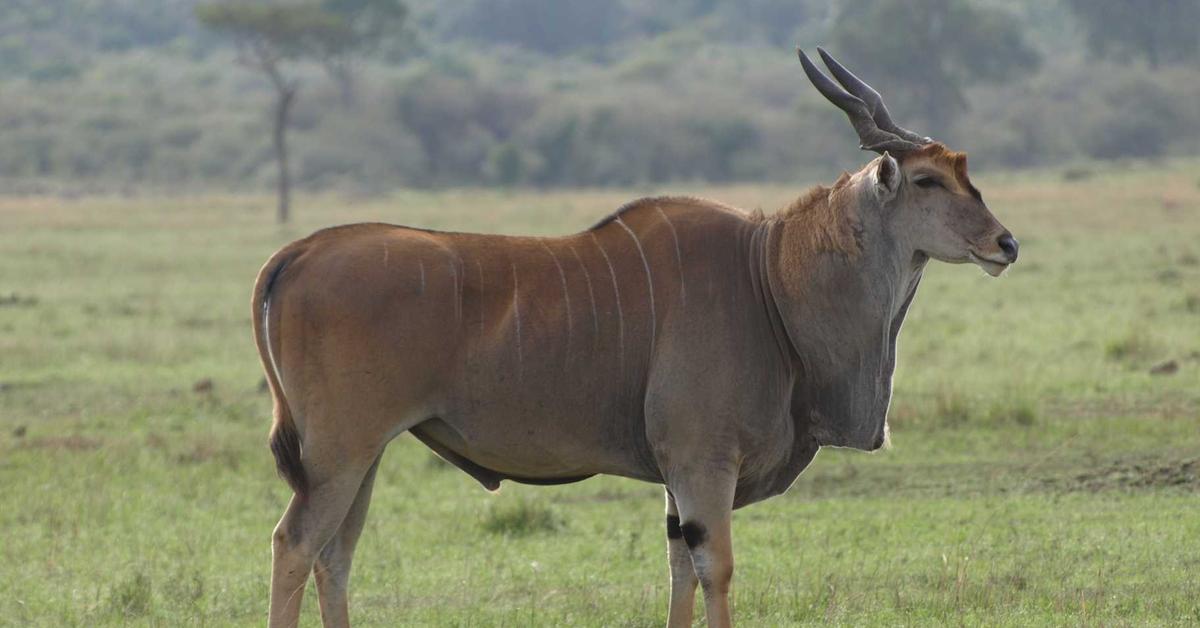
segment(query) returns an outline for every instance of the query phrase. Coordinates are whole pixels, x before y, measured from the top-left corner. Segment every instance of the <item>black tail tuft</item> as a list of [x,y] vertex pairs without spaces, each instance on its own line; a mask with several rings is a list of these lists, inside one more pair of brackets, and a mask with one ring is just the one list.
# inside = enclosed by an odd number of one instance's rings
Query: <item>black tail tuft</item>
[[275,458],[278,473],[301,499],[306,497],[309,489],[307,476],[301,460],[301,446],[300,437],[293,422],[289,420],[277,422],[272,431],[269,440],[270,448]]

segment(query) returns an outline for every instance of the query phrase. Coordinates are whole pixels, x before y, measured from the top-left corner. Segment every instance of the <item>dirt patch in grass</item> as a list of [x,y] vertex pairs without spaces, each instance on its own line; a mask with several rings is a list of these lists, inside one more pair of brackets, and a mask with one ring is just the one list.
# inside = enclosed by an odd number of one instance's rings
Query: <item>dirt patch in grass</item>
[[38,298],[28,295],[23,295],[16,293],[12,293],[5,295],[0,295],[0,307],[31,307],[36,306],[39,302]]
[[1088,457],[1049,460],[1046,464],[1031,459],[1002,461],[971,461],[948,464],[906,464],[901,467],[839,462],[829,457],[808,469],[788,495],[794,497],[819,499],[826,498],[869,497],[884,495],[896,497],[964,497],[1005,494],[1102,492],[1113,491],[1140,492],[1173,491],[1200,492],[1200,458],[1187,451],[1176,451],[1162,457],[1140,454],[1098,460]]
[[1117,417],[1121,416],[1160,420],[1184,420],[1195,415],[1198,409],[1196,401],[1188,395],[1164,393],[1155,397],[1137,397],[1114,395],[1098,396],[1090,399],[1064,398],[1050,399],[1042,402],[1045,413],[1058,419],[1092,419],[1098,417]]
[[79,435],[64,436],[37,437],[22,442],[20,446],[27,449],[59,450],[76,452],[89,451],[100,448],[102,444],[100,440]]
[[220,447],[209,442],[198,442],[193,444],[188,448],[175,454],[174,461],[181,466],[189,466],[202,464],[210,462],[217,462],[232,470],[237,470],[240,465],[239,457],[236,452]]
[[1078,491],[1097,492],[1109,490],[1132,490],[1172,488],[1196,491],[1200,489],[1200,457],[1171,461],[1120,461],[1104,465],[1068,476],[1048,479],[1045,483],[1052,488],[1065,491]]

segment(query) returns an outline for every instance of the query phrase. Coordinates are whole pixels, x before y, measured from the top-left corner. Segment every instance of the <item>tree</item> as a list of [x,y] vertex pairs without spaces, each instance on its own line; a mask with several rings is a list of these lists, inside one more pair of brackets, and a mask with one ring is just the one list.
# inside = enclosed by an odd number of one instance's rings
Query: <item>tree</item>
[[837,54],[846,58],[848,64],[891,97],[894,92],[898,104],[908,103],[923,114],[925,124],[920,130],[936,136],[950,128],[954,118],[967,108],[963,90],[970,84],[987,81],[1003,81],[1038,64],[1038,55],[1024,39],[1019,21],[1004,11],[972,3],[967,0],[847,0],[835,19],[833,34]]
[[322,9],[341,20],[351,36],[349,42],[336,40],[320,51],[322,65],[338,86],[343,105],[352,106],[355,100],[354,71],[356,61],[362,57],[390,52],[389,44],[396,44],[406,38],[403,30],[408,8],[398,0],[323,0]]
[[1143,56],[1151,68],[1157,68],[1160,64],[1178,62],[1194,58],[1200,47],[1200,0],[1144,0],[1137,2],[1126,0],[1067,0],[1067,4],[1083,26],[1087,34],[1088,45],[1092,52],[1102,56],[1123,57],[1130,53]]
[[273,146],[278,169],[278,221],[287,222],[290,212],[290,179],[286,136],[290,115],[299,86],[298,80],[288,75],[285,64],[309,60],[320,62],[345,88],[349,83],[351,61],[356,55],[373,53],[388,34],[387,28],[398,26],[405,16],[404,7],[396,0],[330,0],[287,3],[248,3],[236,0],[221,0],[197,6],[196,13],[199,20],[209,28],[230,35],[237,46],[239,63],[265,74],[277,94],[273,108]]

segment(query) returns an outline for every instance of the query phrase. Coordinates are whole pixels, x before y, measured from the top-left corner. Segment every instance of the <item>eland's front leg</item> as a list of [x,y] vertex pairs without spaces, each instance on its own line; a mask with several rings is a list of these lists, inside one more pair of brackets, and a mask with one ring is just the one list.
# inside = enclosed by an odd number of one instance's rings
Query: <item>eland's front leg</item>
[[683,538],[678,508],[672,495],[666,491],[666,530],[671,583],[668,628],[691,628],[693,617],[695,592],[698,581],[692,562],[689,550]]
[[[690,557],[696,578],[703,588],[708,626],[712,628],[730,628],[732,624],[729,597],[734,567],[731,532],[732,507],[736,485],[736,467],[732,465],[691,469],[674,473],[668,480],[668,487],[674,498],[680,518],[679,531]],[[675,623],[675,599],[673,586],[670,626],[687,625]],[[690,620],[690,603],[688,613]]]

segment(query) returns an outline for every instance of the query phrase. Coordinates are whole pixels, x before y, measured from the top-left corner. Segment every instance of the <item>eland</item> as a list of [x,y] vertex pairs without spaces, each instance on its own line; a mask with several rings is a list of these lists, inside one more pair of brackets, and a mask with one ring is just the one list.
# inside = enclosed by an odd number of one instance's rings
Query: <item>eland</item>
[[818,91],[846,113],[864,149],[881,154],[860,170],[808,191],[774,214],[751,213],[697,198],[665,197],[634,200],[584,232],[560,237],[514,237],[443,232],[383,224],[357,224],[327,229],[281,248],[258,275],[252,299],[254,334],[275,405],[269,447],[294,494],[274,532],[269,625],[296,626],[307,576],[314,574],[324,625],[348,626],[347,588],[354,548],[364,525],[377,468],[388,442],[406,431],[491,491],[505,481],[562,485],[605,473],[664,485],[670,582],[669,627],[691,626],[696,586],[701,586],[709,626],[731,626],[728,596],[734,569],[731,535],[732,510],[784,493],[824,445],[875,451],[885,443],[898,335],[928,260],[976,264],[995,277],[1018,258],[1018,242],[992,215],[968,177],[965,155],[895,124],[878,93],[819,48],[835,83],[799,51],[802,68]]

